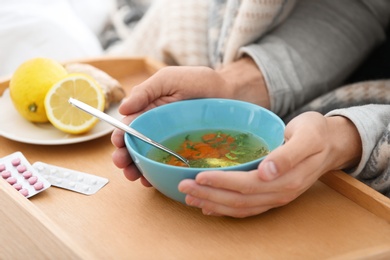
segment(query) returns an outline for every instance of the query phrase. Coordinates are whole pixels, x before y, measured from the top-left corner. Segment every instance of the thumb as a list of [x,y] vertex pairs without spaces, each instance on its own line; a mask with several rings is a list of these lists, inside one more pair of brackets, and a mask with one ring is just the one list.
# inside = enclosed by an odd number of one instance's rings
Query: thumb
[[145,109],[146,109],[149,104],[150,100],[154,101],[154,97],[150,97],[149,94],[142,85],[137,85],[132,88],[130,93],[121,103],[119,107],[119,112],[123,115],[128,115],[143,111]]
[[309,157],[321,151],[321,146],[317,145],[316,138],[309,138],[314,136],[308,135],[297,131],[292,134],[289,139],[286,139],[285,144],[279,147],[266,156],[266,158],[259,164],[258,169],[258,175],[261,180],[266,181],[271,181],[286,173],[295,167]]
[[266,181],[271,181],[279,177],[279,172],[274,161],[272,160],[268,160],[264,159],[259,165],[258,168],[258,175],[261,180]]
[[305,159],[318,153],[323,149],[323,145],[321,145],[321,141],[324,137],[324,131],[326,131],[326,121],[322,115],[316,112],[306,112],[293,119],[287,124],[284,135],[285,139],[285,144],[272,151],[259,165],[258,170],[258,174],[259,178],[265,181],[271,181],[275,179],[289,171],[305,160]]

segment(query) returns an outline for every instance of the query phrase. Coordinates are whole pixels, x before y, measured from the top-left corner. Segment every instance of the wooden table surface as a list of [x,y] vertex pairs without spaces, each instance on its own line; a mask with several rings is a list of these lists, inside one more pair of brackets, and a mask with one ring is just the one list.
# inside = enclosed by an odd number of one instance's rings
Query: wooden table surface
[[[113,165],[111,157],[114,148],[108,135],[94,140],[75,144],[46,146],[21,143],[0,137],[0,158],[20,150],[31,163],[40,161],[108,178],[110,182],[94,195],[89,196],[54,187],[48,189],[29,199],[24,198],[5,181],[0,181],[0,259],[208,259],[371,259],[390,258],[390,200],[341,172],[330,172],[299,198],[286,206],[271,210],[258,216],[242,219],[211,217],[202,215],[201,211],[168,199],[153,188],[145,188],[138,182],[127,181],[120,170]],[[127,91],[163,66],[147,59],[110,58],[97,61],[85,61],[106,71],[122,82]],[[0,83],[0,95],[7,86],[7,80]]]

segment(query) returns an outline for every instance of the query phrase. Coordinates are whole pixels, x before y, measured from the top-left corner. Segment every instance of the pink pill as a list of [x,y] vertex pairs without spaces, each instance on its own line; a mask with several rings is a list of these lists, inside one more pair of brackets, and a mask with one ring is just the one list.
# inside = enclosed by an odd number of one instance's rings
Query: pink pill
[[4,164],[0,164],[0,172],[4,171],[6,168]]
[[37,191],[43,189],[44,185],[42,182],[38,182],[34,184],[35,191],[36,189]]
[[9,171],[3,171],[1,174],[1,176],[5,179],[6,179],[10,177],[11,177],[11,172]]
[[18,183],[16,183],[12,186],[17,190],[18,190],[18,191],[22,189],[22,185]]
[[27,189],[24,188],[18,191],[22,194],[22,195],[26,197],[27,195],[28,197],[29,193]]
[[32,185],[36,183],[38,179],[36,176],[33,176],[29,178],[28,181],[30,185]]
[[26,179],[30,179],[28,178],[32,177],[32,173],[29,171],[25,171],[26,172],[23,172],[22,176]]
[[22,165],[18,165],[17,167],[17,171],[20,173],[22,173],[26,171],[27,170],[26,166]]
[[10,178],[7,178],[7,182],[12,185],[16,183],[17,182],[16,178],[12,177],[8,177]]
[[19,165],[21,161],[20,158],[16,158],[11,161],[11,162],[13,166],[15,166]]

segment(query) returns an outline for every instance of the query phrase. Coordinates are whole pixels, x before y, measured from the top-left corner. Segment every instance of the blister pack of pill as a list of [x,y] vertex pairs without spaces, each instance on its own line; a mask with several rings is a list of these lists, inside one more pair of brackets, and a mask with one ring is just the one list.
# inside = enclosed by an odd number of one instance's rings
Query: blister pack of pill
[[0,170],[1,178],[5,180],[17,190],[24,196],[28,198],[38,193],[43,191],[51,186],[50,182],[49,182],[37,172],[21,152],[16,152],[11,154],[0,159]]
[[91,195],[95,193],[108,183],[108,179],[98,176],[79,171],[69,169],[41,162],[35,162],[32,167],[37,171],[47,180],[54,186],[77,192],[87,195]]

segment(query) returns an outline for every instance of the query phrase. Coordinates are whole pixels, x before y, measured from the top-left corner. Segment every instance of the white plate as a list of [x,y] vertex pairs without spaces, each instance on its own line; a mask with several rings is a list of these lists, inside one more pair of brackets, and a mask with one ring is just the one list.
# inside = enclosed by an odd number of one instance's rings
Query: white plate
[[[57,145],[77,143],[95,139],[111,133],[114,129],[114,127],[107,123],[102,121],[98,122],[94,128],[87,133],[80,135],[73,135],[62,132],[49,123],[32,123],[23,118],[16,110],[11,100],[8,89],[6,89],[0,99],[0,135],[6,138],[25,143],[45,145]],[[118,111],[119,104],[113,105],[105,112],[117,119],[121,120],[123,117]]]

